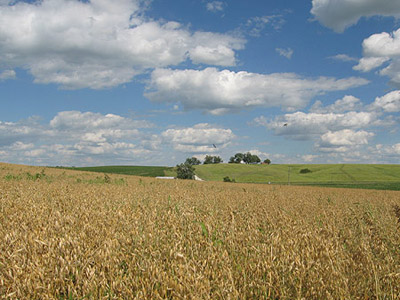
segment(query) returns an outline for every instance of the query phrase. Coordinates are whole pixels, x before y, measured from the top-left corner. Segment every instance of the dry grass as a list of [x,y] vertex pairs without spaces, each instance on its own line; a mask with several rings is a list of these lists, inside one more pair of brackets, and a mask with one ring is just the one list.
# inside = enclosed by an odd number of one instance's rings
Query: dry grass
[[38,168],[0,164],[0,299],[400,299],[400,232],[399,221],[400,192],[277,186],[181,181],[164,181],[148,178],[115,176],[101,177],[97,174]]

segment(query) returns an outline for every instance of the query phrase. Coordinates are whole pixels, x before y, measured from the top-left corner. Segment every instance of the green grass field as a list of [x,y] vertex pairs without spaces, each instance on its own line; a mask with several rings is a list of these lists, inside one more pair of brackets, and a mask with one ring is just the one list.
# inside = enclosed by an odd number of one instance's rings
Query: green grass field
[[[209,164],[196,166],[196,175],[207,181],[223,181],[223,178],[227,176],[239,183],[258,183],[285,184],[300,185],[311,185],[333,187],[373,189],[392,190],[400,190],[400,165],[347,164],[304,164],[282,165],[278,164],[268,165],[219,164]],[[142,176],[150,177],[163,176],[176,176],[175,168],[169,167],[141,166],[100,166],[93,167],[67,168],[74,170]],[[312,172],[302,174],[299,172],[303,169],[308,169]]]
[[143,176],[148,177],[165,176],[165,172],[172,168],[171,167],[153,166],[99,166],[95,167],[83,167],[65,168],[68,169],[73,170],[86,171],[117,174],[130,175]]
[[[308,185],[315,185],[337,187],[371,188],[382,189],[400,190],[400,165],[380,165],[358,164],[317,164],[271,165],[253,165],[231,164],[221,164],[217,165],[202,165],[196,166],[196,174],[201,178],[208,181],[222,181],[226,175],[237,182],[246,183],[260,183],[285,184]],[[301,169],[310,169],[310,173],[300,174]]]

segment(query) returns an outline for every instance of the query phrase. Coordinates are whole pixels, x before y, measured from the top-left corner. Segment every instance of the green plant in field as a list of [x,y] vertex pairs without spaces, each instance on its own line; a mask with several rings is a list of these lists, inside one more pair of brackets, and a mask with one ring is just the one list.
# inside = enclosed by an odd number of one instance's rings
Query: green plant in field
[[104,182],[107,183],[111,183],[111,179],[109,175],[105,174],[104,177]]
[[207,239],[209,234],[209,233],[207,228],[205,224],[202,222],[198,223],[200,224],[202,231],[202,235],[206,237]]
[[127,185],[127,184],[124,178],[119,178],[114,180],[114,184],[119,185]]
[[301,174],[311,173],[312,171],[310,169],[306,168],[302,169],[298,172]]
[[202,235],[207,238],[209,237],[209,232],[207,228],[207,227],[204,222],[196,221],[193,222],[200,225]]
[[232,183],[236,182],[235,179],[230,179],[230,177],[229,176],[225,176],[223,179],[224,182],[234,182]]
[[20,175],[16,175],[8,174],[4,176],[4,179],[8,181],[15,180],[21,180],[22,178],[22,176]]

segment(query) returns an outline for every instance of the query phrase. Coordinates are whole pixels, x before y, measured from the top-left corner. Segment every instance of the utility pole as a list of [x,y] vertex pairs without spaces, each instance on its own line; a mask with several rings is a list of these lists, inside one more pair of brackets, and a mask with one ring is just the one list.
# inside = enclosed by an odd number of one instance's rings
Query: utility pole
[[288,185],[290,185],[290,178],[291,166],[289,166],[288,169]]

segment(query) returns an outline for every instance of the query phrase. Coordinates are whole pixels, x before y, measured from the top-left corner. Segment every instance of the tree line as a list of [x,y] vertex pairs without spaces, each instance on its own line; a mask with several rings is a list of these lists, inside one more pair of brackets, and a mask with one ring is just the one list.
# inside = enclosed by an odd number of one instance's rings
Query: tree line
[[[256,155],[252,154],[249,152],[245,153],[236,153],[234,156],[230,157],[228,164],[229,163],[239,163],[250,164],[261,163],[261,159]],[[204,158],[203,164],[214,164],[222,163],[223,161],[221,157],[220,156],[216,156],[206,155],[205,160]],[[198,158],[194,157],[189,157],[191,158],[187,158],[184,164],[192,165],[193,166],[202,164],[202,163]],[[267,158],[262,162],[266,164],[271,164],[271,160]]]
[[[180,164],[176,166],[177,168],[177,178],[182,179],[194,179],[194,166],[202,163],[198,158],[194,157],[189,157],[191,158],[187,158],[185,162]],[[261,159],[256,155],[246,152],[248,153],[237,153],[229,159],[229,163],[233,163],[256,164],[261,163]],[[220,156],[215,156],[207,155],[204,159],[203,164],[218,164],[224,162]],[[271,160],[267,158],[263,162],[269,165],[271,162]]]

